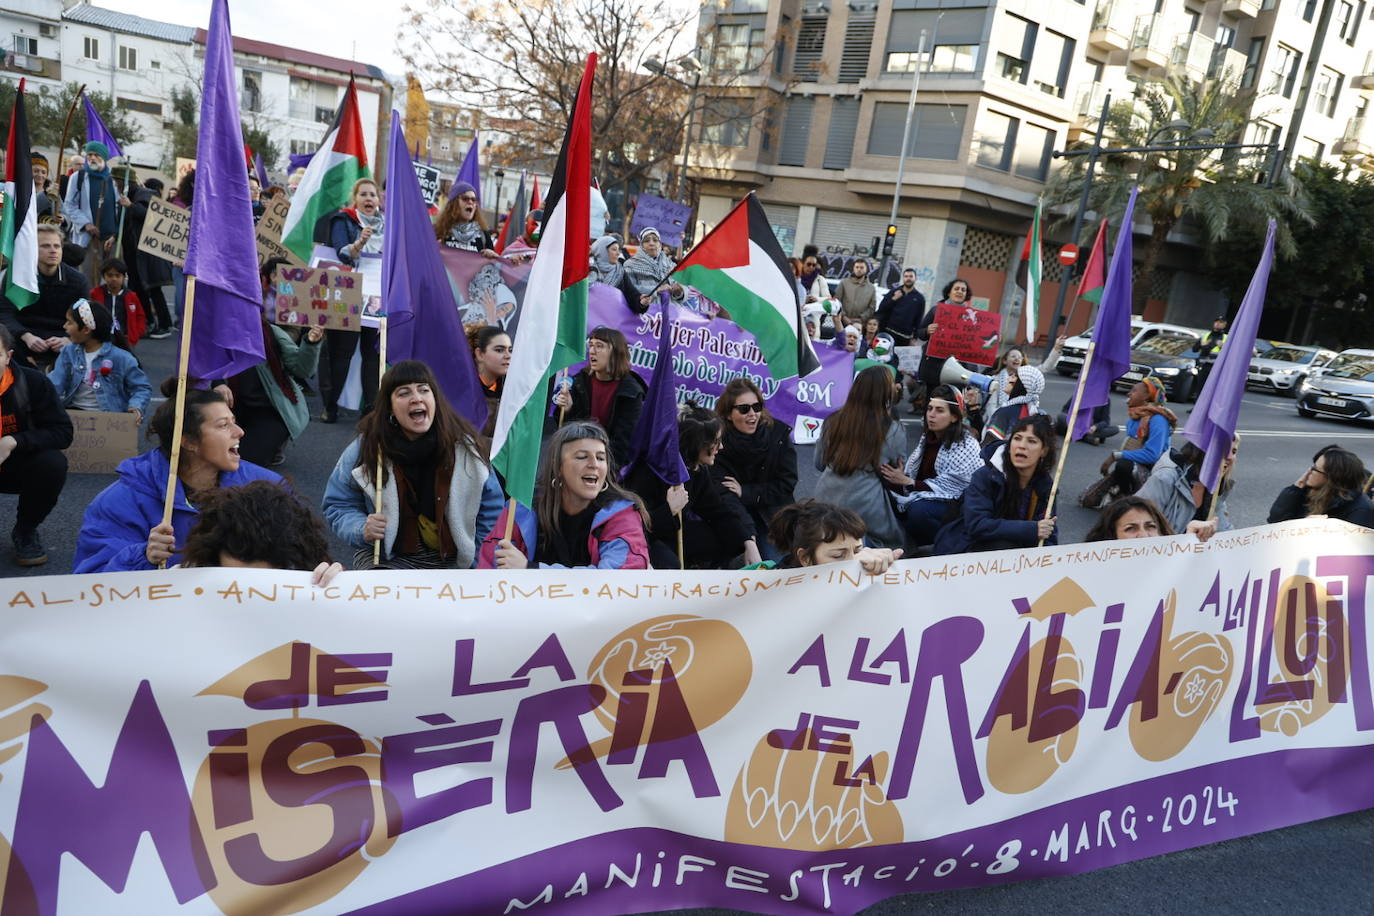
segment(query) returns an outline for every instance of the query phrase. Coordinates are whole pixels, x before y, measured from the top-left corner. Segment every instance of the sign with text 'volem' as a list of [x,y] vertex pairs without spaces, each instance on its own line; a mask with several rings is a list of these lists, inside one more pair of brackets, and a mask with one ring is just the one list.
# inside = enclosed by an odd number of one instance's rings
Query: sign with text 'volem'
[[290,326],[320,327],[328,329],[360,330],[364,298],[362,276],[355,271],[298,267],[282,265],[276,273],[272,321],[278,324]]

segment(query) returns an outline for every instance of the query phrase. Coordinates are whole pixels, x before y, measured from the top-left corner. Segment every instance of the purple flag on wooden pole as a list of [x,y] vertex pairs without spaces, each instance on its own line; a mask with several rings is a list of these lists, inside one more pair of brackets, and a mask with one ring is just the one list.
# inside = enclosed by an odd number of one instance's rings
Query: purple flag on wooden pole
[[471,185],[477,193],[479,210],[481,206],[480,194],[481,190],[478,136],[475,131],[471,145],[457,173],[449,193],[450,198],[457,196],[457,189],[461,183],[466,183]]
[[1099,304],[1092,337],[1092,356],[1082,383],[1082,391],[1069,435],[1070,440],[1078,440],[1091,429],[1093,409],[1108,404],[1112,384],[1130,368],[1130,360],[1133,246],[1132,239],[1132,223],[1138,188],[1133,188],[1119,227],[1116,244]]
[[639,421],[633,433],[629,458],[621,473],[624,478],[639,463],[644,463],[667,485],[672,486],[686,483],[689,475],[680,452],[677,395],[677,381],[672,360],[672,330],[669,293],[666,289],[660,292],[660,313],[659,342],[653,375],[648,387]]
[[1207,490],[1215,492],[1219,481],[1222,464],[1228,456],[1235,436],[1239,412],[1267,290],[1267,284],[1273,261],[1277,221],[1270,219],[1261,257],[1236,317],[1206,383],[1193,408],[1183,432],[1184,437],[1206,453],[1198,478]]
[[198,138],[196,180],[185,273],[195,280],[193,305],[195,319],[189,345],[188,375],[203,380],[226,378],[253,366],[265,359],[260,282],[252,209],[244,160],[227,0],[214,0],[208,30]]
[[399,114],[393,110],[386,182],[388,204],[382,259],[382,301],[387,323],[387,362],[392,363],[405,359],[421,360],[431,367],[449,404],[479,430],[487,421],[488,407],[465,336],[449,277],[442,262],[425,200],[409,156]]
[[82,96],[86,118],[87,128],[86,142],[96,141],[104,144],[108,150],[110,159],[124,156],[122,149],[101,118],[88,96],[83,91]]

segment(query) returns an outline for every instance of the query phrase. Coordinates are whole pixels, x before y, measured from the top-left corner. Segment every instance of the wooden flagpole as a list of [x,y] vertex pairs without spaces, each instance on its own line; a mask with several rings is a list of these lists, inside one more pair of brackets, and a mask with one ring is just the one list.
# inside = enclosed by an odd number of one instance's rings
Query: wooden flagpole
[[[387,318],[383,315],[379,320],[379,349],[378,394],[381,389],[381,380],[385,374],[387,366],[386,354],[387,350]],[[374,505],[376,514],[382,514],[384,460],[382,452],[379,446],[379,451],[376,472],[375,495]],[[374,566],[380,566],[382,538],[374,542]],[[359,346],[363,346],[360,339]]]
[[[191,341],[196,279],[194,275],[187,275],[185,299],[183,314],[175,400],[174,422],[168,474],[165,492],[162,524],[167,526],[171,523],[179,471],[180,452],[184,430],[184,417],[190,345]],[[162,560],[158,568],[166,568],[166,560]]]
[[71,104],[65,119],[58,151],[59,160],[57,164],[56,176],[59,181],[64,173],[65,163],[65,144],[68,137],[72,118],[86,88],[86,84],[82,84]]
[[[113,251],[113,256],[119,257],[122,250],[122,239],[128,207],[121,208],[115,245]],[[129,183],[131,171],[131,167],[126,157],[126,172],[124,186],[124,190],[122,196],[128,198]]]
[[[1085,383],[1095,350],[1095,342],[1090,340],[1079,377],[1068,420],[1063,445],[1058,458],[1057,466],[1050,493],[1046,505],[1045,518],[1053,517],[1056,498],[1066,463],[1066,457],[1071,443]],[[1043,546],[1045,539],[1040,538],[1036,547]]]
[[680,564],[680,569],[685,569],[684,528],[684,521],[680,511],[675,514],[678,522],[677,529],[677,548]]

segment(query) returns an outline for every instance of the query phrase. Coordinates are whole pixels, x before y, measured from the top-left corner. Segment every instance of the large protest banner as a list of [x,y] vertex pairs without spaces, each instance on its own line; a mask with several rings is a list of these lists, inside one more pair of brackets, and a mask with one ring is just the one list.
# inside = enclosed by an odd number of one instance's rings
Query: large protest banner
[[486,258],[476,252],[441,246],[441,256],[449,276],[464,325],[496,325],[514,335],[519,322],[519,311],[532,262],[527,260],[517,264],[506,258]]
[[1374,574],[1374,533],[1318,518],[1224,534],[1203,545],[1184,536],[904,561],[875,579],[848,565],[734,573],[562,571],[345,573],[327,588],[311,588],[307,574],[266,570],[185,570],[0,580],[8,624],[0,638],[0,868],[3,912],[153,913],[598,914],[714,906],[768,913],[852,913],[893,894],[971,887],[1070,874],[1374,806],[1374,708],[1368,579]]

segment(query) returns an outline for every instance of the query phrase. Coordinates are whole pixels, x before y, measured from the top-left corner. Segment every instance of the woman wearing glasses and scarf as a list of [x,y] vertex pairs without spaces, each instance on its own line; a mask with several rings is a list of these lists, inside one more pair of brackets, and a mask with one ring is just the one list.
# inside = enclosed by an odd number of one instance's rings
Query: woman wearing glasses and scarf
[[797,459],[789,426],[774,420],[768,412],[760,389],[748,378],[739,378],[728,383],[716,403],[716,411],[723,423],[722,447],[711,469],[712,476],[739,498],[753,522],[759,551],[765,560],[780,560],[782,554],[768,541],[767,534],[773,515],[781,508],[795,501],[794,491],[798,480]]
[[497,257],[491,232],[486,229],[478,201],[477,190],[468,182],[457,182],[451,190],[451,196],[435,223],[435,232],[440,243],[448,247],[477,252],[488,258]]

